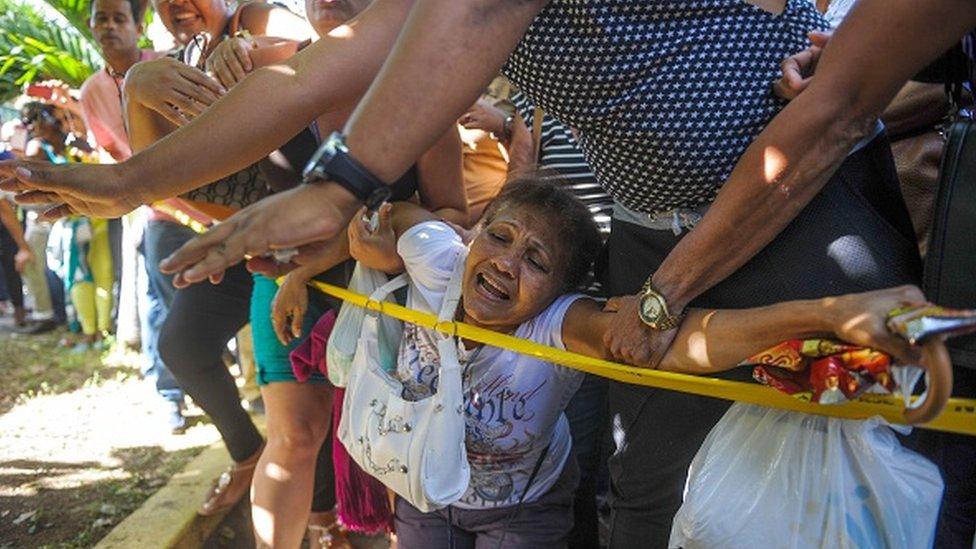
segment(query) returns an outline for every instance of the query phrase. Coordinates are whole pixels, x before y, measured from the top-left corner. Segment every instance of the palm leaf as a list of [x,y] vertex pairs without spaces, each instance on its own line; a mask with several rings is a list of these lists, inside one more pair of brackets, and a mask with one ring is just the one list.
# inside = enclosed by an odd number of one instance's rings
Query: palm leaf
[[88,0],[51,0],[50,4],[63,3],[58,9],[65,9],[58,15],[47,14],[22,0],[0,0],[0,101],[18,95],[24,84],[38,80],[51,79],[61,80],[73,87],[79,87],[86,78],[103,65],[103,61],[84,22]]

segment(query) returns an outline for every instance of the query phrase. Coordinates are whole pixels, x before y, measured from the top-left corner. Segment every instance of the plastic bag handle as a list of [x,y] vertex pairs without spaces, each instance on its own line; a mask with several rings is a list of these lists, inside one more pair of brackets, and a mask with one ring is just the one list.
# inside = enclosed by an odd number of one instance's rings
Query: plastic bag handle
[[950,357],[947,349],[941,338],[933,338],[922,347],[922,360],[927,372],[926,378],[927,386],[925,396],[916,408],[905,408],[904,416],[907,423],[912,424],[926,423],[938,417],[945,407],[951,395],[953,383],[953,374]]

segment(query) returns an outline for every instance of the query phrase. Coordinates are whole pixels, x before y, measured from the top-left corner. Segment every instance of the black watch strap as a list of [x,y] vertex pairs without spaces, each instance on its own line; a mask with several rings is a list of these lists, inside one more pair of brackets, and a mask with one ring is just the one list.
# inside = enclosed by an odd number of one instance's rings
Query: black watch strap
[[321,181],[334,181],[349,191],[361,201],[365,203],[368,209],[374,210],[393,195],[390,188],[350,156],[343,135],[339,132],[334,132],[318,148],[303,170],[303,179],[305,183],[313,183]]

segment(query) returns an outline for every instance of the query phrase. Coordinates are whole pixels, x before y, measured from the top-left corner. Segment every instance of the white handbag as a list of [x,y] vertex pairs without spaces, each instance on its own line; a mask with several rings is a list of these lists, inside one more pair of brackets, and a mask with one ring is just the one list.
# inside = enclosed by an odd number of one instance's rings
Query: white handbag
[[[363,321],[366,315],[365,309],[348,302],[343,302],[328,340],[326,350],[328,377],[331,384],[337,387],[346,387],[348,380],[349,372],[356,353],[363,327]],[[377,270],[369,268],[357,262],[347,287],[351,291],[362,294],[370,295],[387,282],[387,275]],[[395,334],[398,342],[402,323],[393,317],[383,316],[379,320],[381,334]],[[389,356],[395,360],[397,350],[394,346],[392,355],[383,355],[383,362],[387,365]]]
[[[465,449],[465,426],[461,374],[455,337],[438,337],[440,364],[437,393],[420,401],[409,401],[402,398],[403,384],[388,373],[382,358],[389,350],[381,351],[381,347],[400,342],[398,338],[384,337],[378,313],[369,311],[364,318],[362,332],[349,375],[338,434],[347,451],[362,469],[379,480],[422,512],[429,512],[452,504],[465,494],[470,480],[470,470]],[[460,300],[463,261],[459,261],[451,278],[439,315],[440,321],[452,321]],[[406,285],[408,280],[405,274],[397,277],[375,291],[371,296],[372,301],[382,301],[392,292]]]

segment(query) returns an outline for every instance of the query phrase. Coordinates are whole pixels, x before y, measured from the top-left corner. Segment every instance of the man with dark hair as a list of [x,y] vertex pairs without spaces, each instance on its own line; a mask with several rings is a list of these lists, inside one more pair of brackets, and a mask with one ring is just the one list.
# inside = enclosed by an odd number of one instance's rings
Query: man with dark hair
[[138,62],[159,57],[158,53],[148,50],[139,50],[138,40],[142,30],[139,0],[93,0],[91,16],[89,20],[90,27],[106,61],[106,67],[86,80],[81,89],[81,102],[86,124],[94,136],[97,144],[117,161],[123,161],[132,155],[123,117],[121,87],[126,72]]

